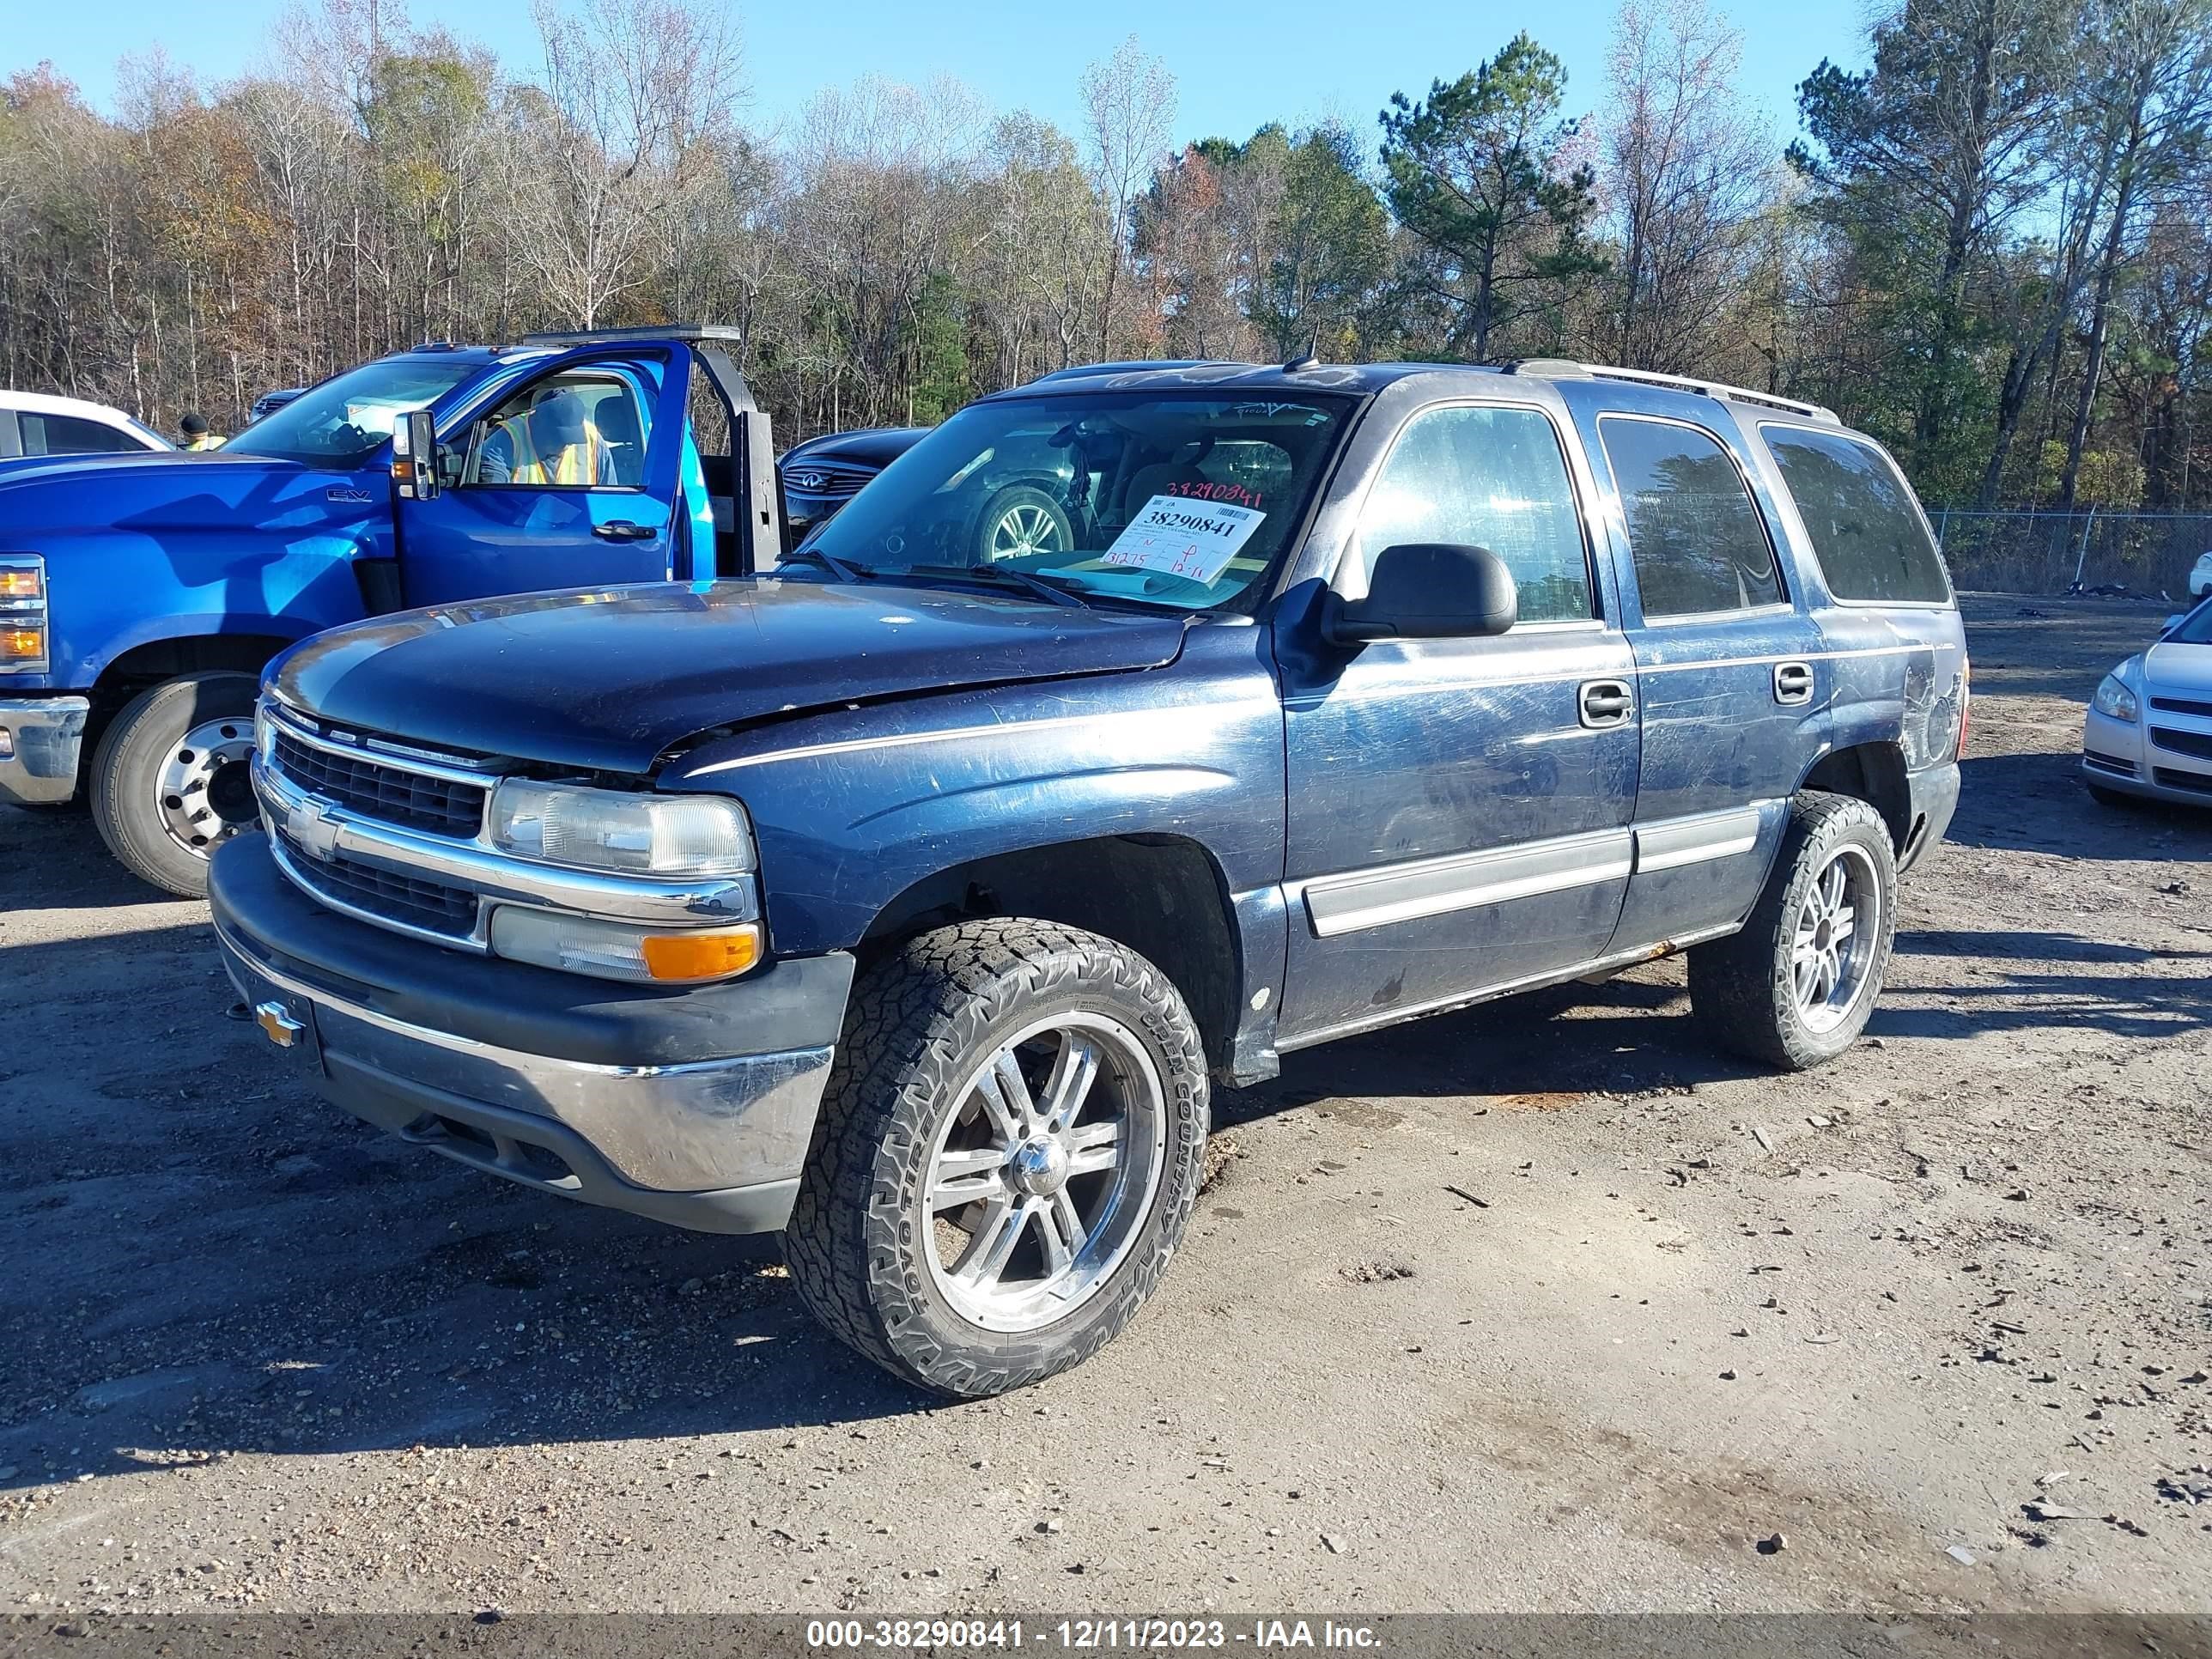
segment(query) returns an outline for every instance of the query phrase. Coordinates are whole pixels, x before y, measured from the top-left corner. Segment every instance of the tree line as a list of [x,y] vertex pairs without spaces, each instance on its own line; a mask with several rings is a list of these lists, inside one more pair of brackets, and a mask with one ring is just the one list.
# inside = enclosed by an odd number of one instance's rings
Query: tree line
[[15,72],[0,89],[0,378],[116,404],[167,430],[190,408],[234,430],[254,398],[422,339],[506,340],[533,329],[709,319],[743,330],[742,367],[786,440],[828,428],[937,421],[972,397],[1073,362],[1131,356],[1500,361],[1557,356],[1714,378],[1829,404],[1892,444],[1931,503],[2172,509],[2212,507],[2212,0],[1911,0],[1871,20],[1863,72],[1820,62],[1798,88],[1798,138],[1784,149],[1743,100],[1738,34],[1705,0],[1622,0],[1600,88],[1571,92],[1559,58],[1523,33],[1467,72],[1391,98],[1373,130],[1269,124],[1245,138],[1181,139],[1174,70],[1133,40],[1081,72],[1077,129],[985,107],[963,86],[867,80],[819,94],[777,129],[754,125],[735,26],[712,0],[541,1],[533,60],[515,64],[441,30],[410,27],[394,0],[310,0],[273,32],[267,71],[211,88],[159,57],[125,61],[112,112],[97,112],[47,64]]

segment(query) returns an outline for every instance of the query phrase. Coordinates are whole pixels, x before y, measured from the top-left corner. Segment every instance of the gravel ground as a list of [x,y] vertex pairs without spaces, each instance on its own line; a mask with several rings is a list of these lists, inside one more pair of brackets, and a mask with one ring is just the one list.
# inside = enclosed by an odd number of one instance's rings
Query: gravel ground
[[2160,611],[2119,603],[1970,600],[1977,696],[1964,805],[1949,848],[1907,884],[1893,981],[1864,1043],[1820,1073],[1778,1079],[1708,1051],[1668,963],[1589,991],[1494,1006],[1293,1056],[1275,1084],[1218,1100],[1215,1173],[1182,1257],[1144,1318],[1077,1373],[1001,1401],[945,1407],[915,1399],[813,1330],[767,1242],[691,1237],[514,1188],[380,1137],[277,1075],[252,1028],[228,1023],[201,904],[158,901],[107,862],[81,815],[0,812],[0,1606],[43,1614],[90,1609],[638,1610],[1865,1609],[2212,1610],[2212,1175],[2207,1154],[2212,817],[2100,809],[2072,775],[2081,704],[2106,666],[2148,638]]

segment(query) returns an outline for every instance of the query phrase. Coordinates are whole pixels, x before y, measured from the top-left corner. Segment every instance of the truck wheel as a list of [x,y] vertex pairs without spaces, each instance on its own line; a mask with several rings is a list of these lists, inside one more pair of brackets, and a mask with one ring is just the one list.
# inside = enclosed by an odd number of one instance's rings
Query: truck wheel
[[1074,540],[1067,514],[1048,492],[1030,485],[1015,485],[992,497],[981,520],[978,553],[982,561],[992,562],[1071,549]]
[[921,934],[867,972],[856,989],[783,1246],[790,1273],[810,1308],[833,1334],[902,1379],[951,1396],[983,1397],[1034,1382],[1085,1359],[1124,1327],[1152,1290],[1177,1246],[1197,1194],[1210,1114],[1206,1061],[1198,1030],[1175,987],[1142,957],[1109,939],[1054,923],[993,918]]
[[208,861],[215,846],[254,824],[258,812],[249,773],[257,679],[251,674],[211,670],[178,677],[140,695],[109,725],[96,750],[88,793],[94,820],[110,852],[139,878],[173,894],[197,898],[206,892]]
[[1803,1070],[1833,1058],[1859,1036],[1880,992],[1893,942],[1897,879],[1894,854],[1886,824],[1872,805],[1853,798],[1808,791],[1793,800],[1775,871],[1740,933],[1689,951],[1689,984],[1694,1009],[1720,1042],[1741,1053],[1789,1070]]

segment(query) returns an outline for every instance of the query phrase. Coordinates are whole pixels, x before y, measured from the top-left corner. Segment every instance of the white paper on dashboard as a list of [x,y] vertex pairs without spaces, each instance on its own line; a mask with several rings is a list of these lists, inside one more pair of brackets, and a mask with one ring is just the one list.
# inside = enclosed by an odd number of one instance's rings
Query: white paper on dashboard
[[1154,495],[1102,556],[1103,564],[1160,571],[1210,585],[1218,580],[1235,555],[1266,518],[1264,511],[1168,495]]

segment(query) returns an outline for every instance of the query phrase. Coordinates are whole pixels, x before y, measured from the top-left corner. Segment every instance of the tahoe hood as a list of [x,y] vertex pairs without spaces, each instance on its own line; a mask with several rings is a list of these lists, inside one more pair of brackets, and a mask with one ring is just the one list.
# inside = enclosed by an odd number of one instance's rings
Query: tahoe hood
[[1185,619],[1063,607],[1015,597],[878,580],[848,584],[769,579],[540,594],[438,606],[336,629],[295,647],[271,671],[280,697],[333,724],[455,750],[636,775],[671,749],[700,732],[836,704],[993,684],[1153,668],[1170,664],[1180,652]]

